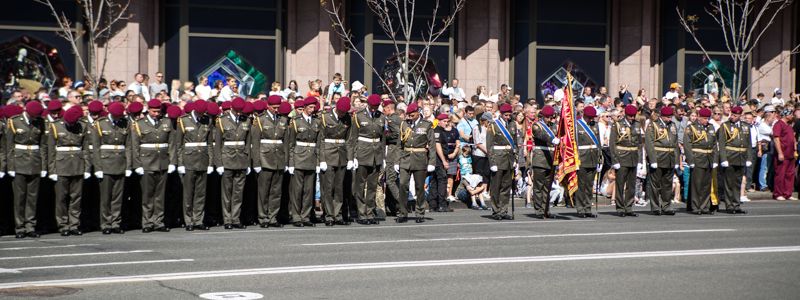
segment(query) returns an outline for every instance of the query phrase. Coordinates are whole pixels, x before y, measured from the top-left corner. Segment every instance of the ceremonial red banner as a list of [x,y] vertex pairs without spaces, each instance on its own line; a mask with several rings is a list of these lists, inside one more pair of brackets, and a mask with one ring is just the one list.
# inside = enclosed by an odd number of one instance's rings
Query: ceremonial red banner
[[561,104],[561,111],[559,125],[557,131],[557,135],[560,140],[558,149],[553,162],[559,165],[556,175],[557,182],[563,183],[565,176],[567,180],[566,184],[569,195],[572,196],[578,188],[577,170],[580,165],[580,161],[578,153],[576,137],[576,118],[572,88],[572,78],[571,74],[567,73],[567,85],[564,89],[564,98]]

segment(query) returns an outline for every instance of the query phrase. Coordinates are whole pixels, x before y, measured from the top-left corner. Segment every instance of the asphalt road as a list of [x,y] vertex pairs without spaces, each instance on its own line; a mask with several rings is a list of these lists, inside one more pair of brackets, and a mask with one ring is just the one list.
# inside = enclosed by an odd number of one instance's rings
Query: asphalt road
[[[530,217],[531,209],[518,209],[516,220],[496,222],[485,217],[486,211],[460,210],[447,214],[433,213],[425,224],[384,222],[376,226],[351,225],[334,227],[263,229],[256,227],[229,232],[217,227],[207,232],[188,232],[175,228],[171,233],[143,233],[136,231],[106,237],[95,231],[80,237],[63,238],[53,233],[37,240],[0,237],[0,298],[16,299],[55,296],[66,299],[199,299],[201,294],[217,292],[248,292],[263,295],[264,299],[366,299],[437,298],[488,299],[492,298],[535,299],[800,299],[800,202],[753,201],[743,207],[751,212],[745,216],[721,214],[700,217],[683,213],[673,216],[645,216],[621,218],[611,215],[612,207],[602,207],[599,219],[577,219],[570,209],[554,209],[563,216],[553,221]],[[226,299],[247,299],[228,294]]]

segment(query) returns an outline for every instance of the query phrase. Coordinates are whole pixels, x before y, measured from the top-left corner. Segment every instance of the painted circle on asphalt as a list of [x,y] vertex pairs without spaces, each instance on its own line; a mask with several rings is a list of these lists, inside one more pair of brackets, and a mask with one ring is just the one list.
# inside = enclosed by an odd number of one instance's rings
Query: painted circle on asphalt
[[257,293],[247,292],[217,292],[213,293],[205,293],[198,296],[205,299],[218,300],[243,300],[262,299],[263,295]]

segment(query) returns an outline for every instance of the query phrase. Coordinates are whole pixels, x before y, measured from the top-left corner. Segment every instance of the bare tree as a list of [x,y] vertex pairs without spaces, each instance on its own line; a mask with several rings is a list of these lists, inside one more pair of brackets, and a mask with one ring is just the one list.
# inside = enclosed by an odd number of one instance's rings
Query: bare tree
[[[793,0],[713,0],[704,11],[712,18],[722,31],[726,48],[734,64],[734,77],[730,89],[732,99],[737,100],[743,95],[747,94],[754,83],[766,76],[769,71],[780,65],[792,55],[800,52],[800,44],[793,47],[786,56],[782,54],[775,65],[760,73],[746,84],[742,82],[744,73],[748,65],[748,61],[764,35],[770,28],[776,18],[787,8],[792,4]],[[694,40],[707,60],[711,61],[711,57],[698,36],[695,24],[699,21],[699,17],[695,15],[686,15],[680,8],[676,7],[679,18],[679,22],[684,29]],[[718,71],[714,71],[718,78],[722,79]]]
[[[406,101],[413,100],[421,91],[424,86],[423,81],[428,79],[424,76],[412,76],[415,71],[426,69],[431,46],[453,25],[457,14],[463,9],[466,0],[454,0],[447,16],[439,17],[440,0],[433,0],[432,19],[422,28],[415,27],[415,18],[416,0],[365,0],[367,5],[375,16],[380,27],[389,38],[399,59],[399,71],[398,78],[402,87],[402,95]],[[343,0],[321,0],[321,5],[329,15],[335,32],[345,44],[348,49],[357,55],[377,76],[385,87],[389,87],[387,80],[355,45],[352,34],[343,18]],[[419,58],[412,57],[412,48],[413,34],[421,32],[421,51],[415,56]],[[399,99],[392,89],[386,88],[394,99]]]
[[[114,32],[115,25],[122,21],[129,19],[128,8],[131,0],[76,0],[81,12],[81,20],[79,21],[69,19],[64,11],[57,11],[53,5],[52,0],[32,0],[48,7],[55,18],[60,29],[58,35],[67,40],[70,44],[74,53],[78,54],[78,46],[85,41],[88,47],[86,59],[77,54],[78,61],[87,78],[92,84],[95,94],[98,80],[104,76],[110,48],[108,42]],[[98,44],[107,43],[103,49],[103,59],[101,63],[97,61]],[[77,22],[82,22],[84,30],[80,32],[73,30],[73,25]]]

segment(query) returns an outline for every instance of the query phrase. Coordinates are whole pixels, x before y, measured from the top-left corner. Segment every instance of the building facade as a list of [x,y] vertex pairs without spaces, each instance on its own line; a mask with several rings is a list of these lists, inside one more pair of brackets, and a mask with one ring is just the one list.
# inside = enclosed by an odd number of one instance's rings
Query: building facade
[[[661,95],[670,82],[678,82],[688,89],[700,89],[710,67],[728,74],[732,63],[722,39],[721,31],[704,12],[705,1],[677,0],[572,0],[568,1],[522,0],[468,0],[454,26],[431,47],[430,56],[443,80],[458,78],[469,96],[481,85],[496,90],[504,82],[524,98],[543,98],[541,93],[557,82],[561,68],[571,68],[583,85],[607,86],[612,93],[623,83],[633,92],[643,87],[651,97]],[[359,80],[372,89],[379,84],[371,68],[379,70],[393,50],[390,40],[377,24],[371,12],[361,0],[345,0],[344,13],[358,48],[369,64],[347,48],[332,29],[328,15],[318,0],[136,0],[130,4],[131,18],[118,27],[110,40],[101,44],[98,61],[107,60],[105,78],[131,81],[135,72],[152,73],[163,71],[167,79],[194,80],[221,58],[228,56],[242,61],[267,82],[297,80],[302,91],[307,89],[307,82],[318,78],[328,82],[337,71],[351,82]],[[85,44],[79,44],[78,54],[73,53],[68,42],[57,36],[58,27],[47,8],[31,1],[12,1],[7,4],[14,13],[0,17],[0,59],[7,60],[17,54],[15,47],[22,42],[47,56],[55,78],[65,75],[82,78],[76,57],[85,55]],[[776,19],[748,62],[747,79],[753,82],[751,93],[762,92],[770,95],[776,87],[787,93],[800,89],[797,56],[789,57],[790,48],[800,41],[800,6],[796,1]],[[706,59],[691,37],[679,26],[676,8],[688,15],[699,16],[698,32],[711,54],[711,61]],[[418,1],[416,20],[419,25],[449,13],[450,5],[444,0],[437,16],[432,16],[432,1]],[[74,1],[56,1],[56,7],[75,21],[80,14]],[[74,22],[74,32],[82,31],[81,22]],[[419,47],[422,38],[416,36],[412,47]]]

